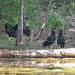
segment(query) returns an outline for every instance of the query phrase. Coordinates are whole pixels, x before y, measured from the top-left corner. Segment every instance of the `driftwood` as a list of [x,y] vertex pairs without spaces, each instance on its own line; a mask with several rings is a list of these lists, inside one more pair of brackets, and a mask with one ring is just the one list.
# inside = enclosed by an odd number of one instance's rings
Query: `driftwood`
[[0,59],[1,57],[5,58],[3,57],[8,58],[24,58],[28,57],[26,58],[30,57],[29,58],[33,57],[36,58],[49,57],[57,58],[58,56],[58,58],[69,57],[75,57],[75,48],[70,48],[68,49],[58,49],[44,50],[23,50],[19,51],[21,50],[17,51],[12,51],[4,50],[0,50]]

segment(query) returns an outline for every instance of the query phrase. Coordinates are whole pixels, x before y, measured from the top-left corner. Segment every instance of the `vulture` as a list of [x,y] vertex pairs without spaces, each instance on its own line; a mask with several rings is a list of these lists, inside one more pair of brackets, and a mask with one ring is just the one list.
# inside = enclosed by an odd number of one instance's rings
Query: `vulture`
[[[30,31],[28,27],[26,25],[25,27],[25,22],[23,22],[23,35],[31,36],[30,35]],[[18,25],[17,23],[14,27],[11,27],[16,31],[17,31]]]
[[5,26],[6,33],[8,34],[9,38],[10,41],[10,37],[16,38],[17,35],[15,30],[14,29],[10,27],[8,23],[6,23]]
[[62,28],[59,32],[59,34],[57,38],[57,41],[58,47],[63,48],[64,48],[65,44],[65,39],[63,35],[63,31]]
[[55,41],[55,30],[51,30],[51,35],[44,41],[43,46],[51,46]]

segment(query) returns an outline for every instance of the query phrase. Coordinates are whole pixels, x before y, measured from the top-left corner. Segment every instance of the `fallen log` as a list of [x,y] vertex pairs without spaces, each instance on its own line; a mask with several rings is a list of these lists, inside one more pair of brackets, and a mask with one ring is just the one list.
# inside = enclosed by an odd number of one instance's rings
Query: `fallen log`
[[67,49],[58,49],[44,50],[23,50],[19,51],[21,50],[16,51],[2,50],[0,50],[0,58],[27,58],[25,57],[30,58],[39,58],[46,57],[59,58],[68,57],[72,58],[70,57],[75,57],[75,48],[69,48]]

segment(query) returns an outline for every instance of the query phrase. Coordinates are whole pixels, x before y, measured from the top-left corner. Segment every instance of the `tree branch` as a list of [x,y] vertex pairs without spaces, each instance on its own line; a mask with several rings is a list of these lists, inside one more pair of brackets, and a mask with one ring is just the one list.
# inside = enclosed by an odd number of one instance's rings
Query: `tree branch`
[[39,37],[42,32],[43,29],[45,25],[45,23],[44,23],[41,28],[41,29],[35,38],[34,41]]

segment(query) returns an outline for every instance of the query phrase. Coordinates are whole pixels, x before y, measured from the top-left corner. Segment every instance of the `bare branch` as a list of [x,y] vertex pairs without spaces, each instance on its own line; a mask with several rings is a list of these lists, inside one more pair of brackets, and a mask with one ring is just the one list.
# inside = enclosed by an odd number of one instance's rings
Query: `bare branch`
[[45,23],[44,23],[41,28],[41,29],[37,35],[34,40],[36,40],[40,35],[41,34],[43,29],[45,25]]

